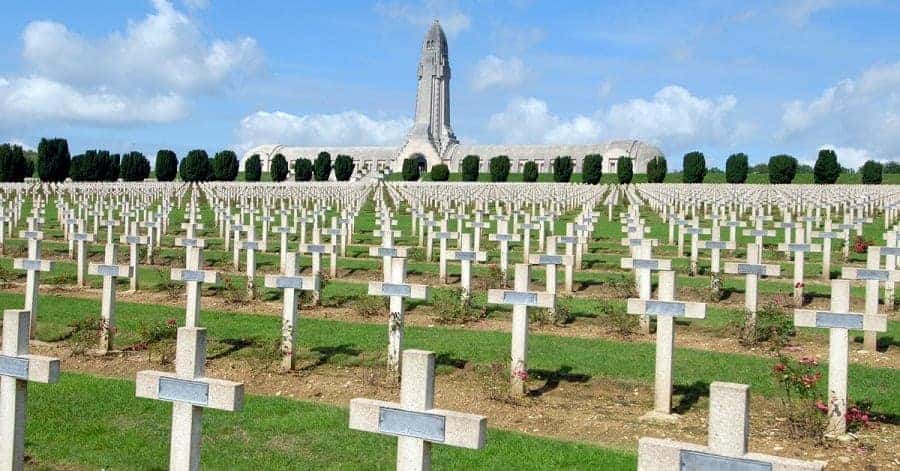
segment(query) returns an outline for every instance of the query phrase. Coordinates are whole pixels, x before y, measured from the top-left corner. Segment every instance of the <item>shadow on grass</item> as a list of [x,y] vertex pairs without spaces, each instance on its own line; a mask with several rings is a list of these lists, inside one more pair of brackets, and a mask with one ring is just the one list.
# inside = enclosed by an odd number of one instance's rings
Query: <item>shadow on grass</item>
[[321,346],[312,348],[310,351],[318,354],[318,358],[313,362],[301,368],[300,371],[310,371],[315,369],[328,363],[337,356],[357,357],[361,354],[361,350],[354,348],[349,344],[343,344],[335,346]]
[[219,340],[219,343],[227,345],[222,350],[208,356],[208,360],[212,360],[226,357],[238,351],[248,347],[254,345],[253,341],[245,339],[235,339],[232,338],[226,339]]
[[572,367],[567,365],[562,365],[559,369],[555,370],[532,369],[528,372],[533,378],[545,381],[544,385],[539,388],[531,390],[528,394],[533,397],[539,397],[559,387],[559,384],[563,381],[571,383],[585,383],[592,377],[586,374],[572,373]]
[[709,396],[709,383],[700,381],[697,381],[689,385],[675,385],[673,389],[673,396],[681,396],[678,404],[674,408],[673,412],[677,414],[683,414],[687,412],[698,402],[700,398]]

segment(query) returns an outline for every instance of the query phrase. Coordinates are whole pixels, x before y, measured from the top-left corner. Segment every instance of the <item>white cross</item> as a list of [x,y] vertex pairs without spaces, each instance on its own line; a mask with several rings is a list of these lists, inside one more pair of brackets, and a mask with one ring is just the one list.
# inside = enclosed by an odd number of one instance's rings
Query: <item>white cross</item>
[[745,307],[751,315],[751,322],[755,322],[758,303],[758,281],[761,276],[780,276],[780,265],[768,265],[760,263],[760,246],[756,244],[752,243],[747,245],[747,263],[726,262],[724,268],[725,273],[732,274],[741,274],[745,275]]
[[512,305],[511,352],[510,383],[510,395],[515,396],[521,396],[525,394],[527,374],[527,358],[528,324],[527,310],[529,306],[555,309],[556,298],[554,294],[529,291],[530,273],[530,266],[526,264],[515,264],[514,290],[492,289],[488,291],[487,303]]
[[457,240],[457,234],[454,232],[449,232],[447,228],[447,220],[445,219],[440,222],[440,231],[436,232],[432,232],[432,236],[440,241],[439,246],[439,278],[442,283],[448,283],[447,268],[447,247],[449,239]]
[[113,348],[113,338],[115,330],[116,289],[117,277],[132,277],[129,265],[116,265],[116,247],[112,244],[105,244],[104,264],[89,263],[88,274],[103,277],[103,281],[101,309],[101,320],[99,350],[101,354],[105,354]]
[[148,241],[147,237],[137,235],[136,224],[132,228],[131,235],[122,235],[120,238],[120,243],[129,245],[129,265],[131,268],[131,276],[129,280],[130,284],[130,291],[135,291],[139,288],[138,277],[138,266],[139,262],[138,257],[138,245],[147,245]]
[[674,348],[674,318],[679,317],[695,319],[705,318],[706,305],[703,303],[675,301],[676,281],[676,273],[672,271],[661,271],[659,275],[658,300],[631,298],[627,300],[627,313],[632,314],[657,317],[655,366],[655,395],[654,410],[645,416],[646,418],[668,420],[674,417],[671,413],[672,397],[672,379]]
[[427,299],[429,294],[429,286],[419,284],[409,284],[405,282],[407,258],[392,258],[392,275],[390,283],[382,282],[368,282],[368,295],[389,297],[389,308],[390,312],[389,321],[388,367],[391,372],[400,373],[400,366],[403,336],[404,309],[403,298],[420,299]]
[[52,270],[55,264],[51,261],[41,259],[41,241],[43,238],[43,233],[39,231],[20,231],[20,237],[28,239],[28,258],[16,258],[13,265],[14,269],[26,270],[26,283],[25,310],[30,312],[30,319],[28,324],[31,329],[29,333],[30,338],[34,338],[36,327],[38,310],[40,281],[39,276],[39,272],[48,272]]
[[824,231],[813,231],[811,235],[814,238],[822,238],[822,278],[827,280],[830,279],[830,271],[832,244],[832,239],[838,239],[846,236],[841,232],[836,232],[832,231],[832,223],[830,218],[825,221]]
[[638,447],[638,471],[730,470],[746,470],[761,471],[766,470],[789,471],[822,471],[827,463],[820,461],[803,461],[755,453],[748,453],[747,446],[749,438],[749,386],[735,383],[713,382],[710,387],[708,430],[708,446],[657,438],[640,437]]
[[521,237],[517,234],[508,234],[508,218],[502,216],[497,218],[497,233],[489,235],[489,240],[498,242],[500,247],[500,267],[503,281],[505,282],[507,278],[508,265],[509,246],[509,242],[518,242]]
[[[672,269],[672,264],[671,260],[652,258],[652,245],[648,244],[644,244],[634,249],[636,258],[622,258],[620,261],[620,267],[624,269],[631,269],[635,270],[638,295],[639,299],[647,300],[651,298],[652,284],[652,271],[667,271]],[[648,315],[642,315],[639,320],[641,329],[644,333],[650,333],[650,321]]]
[[60,366],[60,359],[29,354],[30,313],[26,310],[3,310],[2,346],[0,353],[0,470],[24,470],[24,462],[27,392],[27,382],[55,383],[59,380]]
[[278,288],[283,290],[283,305],[281,339],[282,367],[286,370],[292,370],[294,366],[294,354],[296,343],[294,332],[297,314],[297,290],[302,290],[318,292],[320,288],[320,281],[319,276],[297,276],[297,255],[293,253],[286,253],[286,264],[282,267],[282,275],[266,275],[264,285],[269,288]]
[[176,344],[175,372],[139,371],[136,378],[136,397],[173,402],[169,469],[194,471],[200,468],[200,444],[203,407],[231,411],[241,410],[243,404],[244,386],[240,383],[206,377],[205,372],[207,337],[206,328],[198,327],[200,307],[199,283],[218,283],[220,275],[216,272],[199,270],[201,256],[200,249],[188,250],[187,269],[172,269],[172,279],[187,282],[187,298],[185,327],[178,328]]
[[94,235],[89,233],[83,232],[83,221],[79,221],[79,232],[73,235],[77,248],[77,255],[76,268],[77,282],[79,286],[86,286],[86,281],[85,277],[87,269],[87,264],[86,243],[95,241]]
[[349,428],[356,430],[398,437],[396,470],[401,471],[427,471],[431,464],[431,443],[473,449],[483,449],[487,435],[487,419],[482,416],[438,409],[434,409],[434,381],[435,353],[418,350],[404,350],[399,403],[394,403],[361,398],[352,399],[350,403]]
[[471,296],[472,262],[483,262],[487,260],[487,253],[483,251],[473,251],[471,248],[471,234],[462,234],[460,244],[460,249],[455,251],[450,251],[446,254],[446,258],[450,260],[457,260],[461,262],[461,275],[460,279],[462,290],[462,296],[463,300],[467,299]]
[[794,309],[794,324],[798,327],[809,327],[826,328],[830,329],[828,388],[830,400],[828,402],[829,427],[827,433],[839,436],[846,432],[846,411],[847,405],[849,337],[847,332],[851,329],[869,332],[883,332],[887,330],[887,316],[882,314],[868,315],[850,312],[850,280],[831,280],[831,304],[830,311],[822,311]]
[[[869,246],[867,254],[867,264],[865,269],[849,267],[842,267],[841,278],[851,280],[866,280],[865,295],[865,315],[874,316],[878,314],[879,294],[879,283],[884,282],[895,282],[900,281],[900,271],[880,269],[880,252],[883,248],[877,249],[873,246]],[[864,350],[874,353],[877,349],[877,332],[867,330],[864,334]]]
[[796,239],[797,243],[786,243],[778,245],[778,250],[784,252],[793,253],[794,263],[793,278],[794,288],[793,292],[796,305],[798,307],[802,306],[803,302],[804,282],[804,264],[806,252],[822,252],[822,247],[818,244],[803,243],[805,234],[801,225],[797,228]]

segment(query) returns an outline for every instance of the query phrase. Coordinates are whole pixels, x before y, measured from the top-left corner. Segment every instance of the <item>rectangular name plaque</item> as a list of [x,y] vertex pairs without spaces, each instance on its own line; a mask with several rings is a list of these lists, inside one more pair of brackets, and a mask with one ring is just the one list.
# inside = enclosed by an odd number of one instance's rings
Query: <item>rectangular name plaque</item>
[[628,239],[628,245],[631,246],[641,246],[644,239],[636,238],[631,238],[633,239]]
[[325,253],[325,247],[324,245],[320,245],[316,244],[318,245],[308,245],[308,252],[313,253]]
[[880,252],[884,255],[891,256],[896,256],[900,255],[900,247],[882,247]]
[[767,231],[763,230],[751,230],[750,232],[749,230],[749,235],[756,237],[763,237],[768,235]]
[[578,239],[576,237],[572,236],[561,236],[557,239],[559,243],[566,244],[574,244],[578,243]]
[[258,243],[254,241],[245,241],[243,244],[245,250],[258,250]]
[[445,439],[445,417],[431,414],[381,407],[379,411],[379,422],[378,429],[380,433],[417,438],[431,442],[442,443]]
[[207,383],[166,377],[159,377],[158,394],[160,400],[165,400],[175,402],[182,402],[202,406],[207,406],[209,399],[209,386]]
[[88,234],[74,234],[73,239],[76,241],[87,241],[89,237],[88,238]]
[[382,294],[388,296],[411,296],[411,286],[404,284],[390,284],[386,283],[382,285]]
[[765,275],[765,266],[761,265],[751,264],[737,264],[737,272],[740,274]]
[[190,247],[195,248],[199,246],[199,241],[196,239],[182,239],[180,244],[184,247]]
[[119,273],[119,267],[115,265],[98,265],[97,268],[98,275],[103,276],[108,276],[117,277]]
[[539,264],[546,265],[559,265],[563,264],[563,257],[560,255],[539,255]]
[[23,234],[23,238],[29,239],[38,238],[40,233],[36,231],[23,231],[22,236]]
[[302,279],[298,277],[281,276],[276,278],[275,282],[276,288],[289,289],[291,288],[296,289],[302,289]]
[[772,471],[772,464],[759,461],[739,458],[720,456],[696,451],[682,450],[680,453],[680,471]]
[[521,305],[533,305],[537,304],[537,293],[527,292],[505,291],[503,294],[502,302],[506,304]]
[[834,328],[857,329],[863,329],[863,317],[861,314],[847,313],[817,312],[815,326],[822,328]]
[[661,316],[680,317],[685,315],[685,306],[681,303],[661,301],[646,301],[645,306],[645,314],[652,315]]
[[203,282],[205,278],[205,274],[203,271],[195,270],[182,270],[182,277],[181,281],[190,282]]
[[27,270],[33,271],[37,271],[41,270],[41,260],[26,259],[22,261],[22,269]]
[[510,234],[495,234],[495,240],[499,242],[504,241],[510,241],[512,238]]
[[857,269],[857,279],[862,280],[868,280],[889,281],[889,272],[885,270],[861,269]]
[[727,249],[727,245],[728,243],[724,241],[707,241],[705,242],[707,250],[708,249],[716,249],[723,250]]
[[16,379],[27,380],[28,376],[28,361],[27,359],[12,357],[4,355],[0,355],[0,375],[16,378]]
[[633,265],[634,269],[647,269],[654,270],[659,268],[659,261],[650,259],[633,259]]
[[457,251],[455,254],[457,260],[462,261],[476,261],[476,253],[473,251]]
[[387,257],[395,257],[397,253],[397,249],[396,248],[386,247],[379,247],[377,251],[378,255],[378,256]]
[[140,236],[126,236],[126,240],[125,238],[127,244],[140,244],[141,240]]
[[806,252],[810,251],[810,245],[808,244],[789,244],[787,245],[788,251],[795,252]]

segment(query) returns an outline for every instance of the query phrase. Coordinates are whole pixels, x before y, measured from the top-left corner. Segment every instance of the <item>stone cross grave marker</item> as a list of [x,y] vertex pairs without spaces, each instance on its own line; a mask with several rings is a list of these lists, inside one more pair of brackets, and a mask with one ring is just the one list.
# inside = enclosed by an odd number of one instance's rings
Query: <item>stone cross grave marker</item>
[[[666,271],[672,269],[672,265],[671,260],[657,259],[652,258],[652,244],[643,244],[635,249],[635,258],[622,258],[620,261],[621,268],[635,270],[636,278],[636,283],[638,298],[644,300],[649,300],[651,297],[652,285],[652,271]],[[649,315],[642,315],[639,321],[642,332],[646,334],[650,333],[650,324]]]
[[230,411],[239,411],[243,406],[244,384],[206,377],[205,371],[207,338],[206,328],[198,327],[200,306],[199,283],[219,283],[219,276],[217,272],[199,269],[202,253],[199,247],[188,249],[187,269],[172,269],[171,278],[188,284],[185,325],[177,330],[175,368],[175,373],[145,370],[137,372],[136,383],[136,397],[173,402],[169,469],[192,471],[200,469],[200,446],[203,408],[209,408]]
[[433,237],[439,240],[439,279],[441,283],[447,284],[448,282],[447,264],[448,258],[448,240],[452,239],[457,241],[457,233],[448,231],[448,223],[447,219],[440,221],[440,231],[430,233]]
[[130,291],[134,292],[139,288],[138,275],[139,271],[138,270],[139,263],[138,256],[138,245],[147,245],[148,241],[147,237],[137,235],[136,222],[132,227],[130,234],[120,236],[120,243],[129,245],[129,266],[131,269],[131,275],[129,279],[130,285]]
[[509,264],[509,246],[510,242],[516,242],[520,241],[520,235],[508,233],[508,227],[509,221],[507,217],[503,216],[496,217],[496,226],[497,232],[489,235],[489,240],[498,242],[500,254],[500,268],[503,282],[507,281],[507,275]]
[[265,250],[265,243],[255,240],[255,229],[252,225],[247,228],[247,238],[240,245],[242,249],[246,251],[246,270],[248,298],[253,299],[255,295],[256,250]]
[[698,272],[698,260],[699,238],[700,235],[707,235],[711,234],[711,229],[699,227],[697,220],[695,218],[689,226],[684,229],[685,233],[691,235],[690,260],[690,265],[689,272],[691,276],[695,276]]
[[822,252],[822,247],[818,244],[803,243],[805,234],[801,225],[797,228],[796,239],[797,243],[784,243],[778,245],[778,251],[787,252],[793,254],[794,261],[793,278],[793,293],[795,304],[798,308],[803,305],[804,289],[804,274],[805,252]]
[[655,374],[655,393],[654,410],[645,415],[644,419],[669,421],[679,417],[671,413],[672,401],[672,378],[674,351],[674,318],[679,317],[697,319],[705,318],[706,305],[703,303],[675,301],[676,283],[676,272],[669,270],[659,272],[658,300],[631,298],[627,300],[627,313],[632,314],[653,316],[657,318],[656,341]]
[[515,264],[514,290],[494,289],[489,289],[487,302],[494,304],[507,304],[513,306],[512,319],[510,385],[510,394],[515,397],[524,395],[526,391],[527,368],[528,323],[527,307],[555,308],[556,296],[548,293],[529,291],[530,269],[529,264]]
[[390,283],[382,282],[369,282],[368,289],[369,295],[389,297],[389,319],[388,332],[389,336],[388,349],[388,369],[393,373],[400,374],[403,333],[404,311],[403,298],[418,299],[427,299],[429,294],[429,286],[419,284],[410,284],[405,282],[407,258],[392,258],[392,277]]
[[79,221],[79,232],[72,234],[76,244],[77,257],[76,264],[76,274],[78,286],[85,287],[86,285],[87,263],[87,251],[86,242],[95,242],[95,238],[93,234],[85,232],[83,228],[83,221]]
[[471,234],[461,234],[461,246],[459,250],[451,251],[447,252],[446,259],[453,260],[461,262],[461,275],[460,280],[462,291],[461,295],[463,300],[467,299],[471,296],[472,268],[472,262],[483,262],[487,260],[487,253],[483,251],[472,251]]
[[775,264],[760,264],[760,246],[754,243],[747,244],[747,263],[725,262],[725,273],[732,274],[741,274],[745,275],[745,308],[750,314],[750,318],[751,322],[755,322],[758,305],[758,282],[760,277],[765,276],[780,276],[780,266]]
[[349,415],[349,428],[356,430],[398,437],[396,470],[401,471],[428,471],[431,465],[431,443],[473,449],[483,449],[487,435],[487,419],[482,416],[434,408],[434,383],[435,353],[419,350],[405,350],[403,356],[400,395],[400,402],[396,403],[360,398],[351,399]]
[[100,264],[89,263],[88,274],[103,277],[103,282],[101,302],[101,315],[99,353],[105,355],[108,351],[113,349],[114,338],[116,327],[116,285],[118,277],[132,277],[129,265],[116,265],[116,246],[112,244],[105,244],[104,263]]
[[279,234],[279,246],[280,262],[279,267],[283,270],[285,266],[288,252],[288,234],[294,234],[296,231],[291,226],[285,225],[275,226],[273,229],[274,232]]
[[826,280],[830,279],[831,254],[832,250],[832,239],[839,239],[844,237],[842,232],[837,232],[832,230],[832,223],[830,219],[826,219],[823,231],[812,231],[812,238],[822,238],[822,278]]
[[[900,281],[900,270],[890,270],[880,269],[880,254],[883,249],[870,246],[867,253],[867,263],[866,268],[842,267],[841,278],[849,280],[862,280],[866,282],[865,289],[865,315],[869,317],[878,315],[879,295],[879,287],[881,282],[895,282]],[[877,349],[877,333],[873,331],[864,331],[864,350],[874,353]]]
[[281,275],[266,275],[264,285],[269,288],[283,289],[283,305],[281,339],[282,368],[289,371],[294,369],[294,353],[296,346],[296,339],[294,333],[296,322],[298,306],[297,291],[311,291],[318,292],[320,288],[320,279],[318,275],[302,276],[297,276],[297,254],[288,252],[286,256]]
[[14,269],[26,270],[26,278],[25,310],[30,313],[30,319],[28,324],[30,327],[29,338],[34,338],[36,327],[38,311],[40,279],[39,276],[40,272],[49,272],[53,269],[54,264],[51,260],[41,260],[41,242],[43,239],[43,233],[39,231],[20,231],[20,237],[27,239],[28,243],[28,251],[27,258],[15,258],[13,265]]
[[798,327],[826,328],[830,330],[828,386],[829,395],[828,408],[829,424],[828,433],[837,436],[845,435],[846,429],[846,421],[849,351],[849,330],[863,330],[867,332],[883,332],[887,330],[887,317],[882,314],[868,315],[850,312],[850,280],[831,280],[831,306],[829,311],[806,310],[794,309],[794,324]]
[[531,254],[527,262],[531,265],[543,265],[545,268],[546,293],[556,295],[557,291],[557,265],[570,266],[574,264],[574,257],[570,255],[558,255],[556,252],[556,236],[549,236],[547,246],[547,254]]
[[749,430],[749,386],[735,383],[713,382],[710,386],[708,433],[708,446],[665,439],[645,437],[640,438],[638,446],[638,471],[703,471],[707,470],[750,471],[822,471],[827,463],[819,461],[806,461],[748,452]]
[[60,359],[29,354],[29,337],[31,329],[31,314],[26,310],[3,310],[2,346],[0,353],[0,470],[24,470],[27,391],[27,382],[48,383],[58,383],[60,368]]

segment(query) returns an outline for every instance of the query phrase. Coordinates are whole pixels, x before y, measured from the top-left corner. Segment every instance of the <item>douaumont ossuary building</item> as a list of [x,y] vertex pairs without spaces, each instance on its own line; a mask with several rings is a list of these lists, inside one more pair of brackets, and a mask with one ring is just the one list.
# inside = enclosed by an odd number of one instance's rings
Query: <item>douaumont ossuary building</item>
[[658,148],[638,140],[614,140],[596,144],[468,145],[458,139],[451,126],[450,113],[450,83],[451,75],[447,39],[438,21],[434,21],[426,35],[418,68],[418,78],[414,122],[407,135],[405,142],[398,146],[291,146],[283,144],[266,144],[249,149],[241,159],[241,171],[248,156],[259,154],[265,172],[274,156],[281,153],[290,163],[299,158],[314,159],[322,151],[330,153],[332,157],[342,154],[353,156],[357,169],[363,172],[388,169],[399,171],[405,158],[416,158],[425,169],[441,163],[447,164],[455,172],[466,155],[479,155],[482,169],[486,170],[490,158],[504,154],[510,159],[512,172],[521,171],[526,162],[535,161],[542,172],[550,171],[552,160],[558,156],[571,156],[578,172],[585,155],[603,154],[603,173],[615,172],[617,161],[624,157],[631,158],[635,173],[645,173],[648,161],[663,154]]

